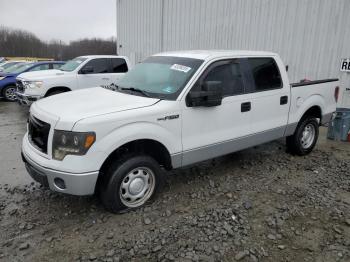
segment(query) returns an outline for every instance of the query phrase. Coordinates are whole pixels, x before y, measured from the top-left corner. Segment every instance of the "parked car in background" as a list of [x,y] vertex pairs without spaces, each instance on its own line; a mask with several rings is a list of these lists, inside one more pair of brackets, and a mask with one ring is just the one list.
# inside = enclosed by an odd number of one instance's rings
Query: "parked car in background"
[[21,62],[23,63],[18,63],[11,66],[5,69],[4,71],[0,72],[1,73],[11,73],[11,72],[16,70],[26,64],[30,63],[32,62]]
[[0,73],[0,96],[4,97],[8,101],[16,101],[16,77],[21,74],[25,72],[30,72],[47,70],[59,68],[66,62],[56,61],[49,61],[47,62],[43,62],[27,63],[17,64],[4,70],[5,71]]
[[53,70],[49,72],[31,72],[20,75],[17,79],[17,93],[18,101],[23,104],[29,105],[33,102],[39,99],[61,93],[80,89],[101,86],[109,86],[117,81],[128,71],[130,66],[129,61],[126,57],[109,55],[99,55],[97,56],[81,56],[69,61],[58,70]]
[[17,64],[22,64],[25,62],[23,61],[8,61],[4,63],[0,66],[0,72],[4,72],[7,69]]
[[287,141],[287,147],[290,152],[297,155],[306,155],[312,151],[318,139],[319,126],[329,122],[336,107],[339,84],[338,79],[328,79],[295,84],[290,85],[285,66],[278,55],[270,52],[236,51],[181,51],[155,55],[138,64],[120,80],[114,90],[108,90],[100,87],[82,90],[41,100],[31,106],[27,133],[23,139],[22,156],[29,174],[37,181],[55,191],[76,195],[86,195],[98,193],[105,207],[112,212],[118,212],[143,205],[156,191],[162,178],[162,169],[171,170],[285,137]]

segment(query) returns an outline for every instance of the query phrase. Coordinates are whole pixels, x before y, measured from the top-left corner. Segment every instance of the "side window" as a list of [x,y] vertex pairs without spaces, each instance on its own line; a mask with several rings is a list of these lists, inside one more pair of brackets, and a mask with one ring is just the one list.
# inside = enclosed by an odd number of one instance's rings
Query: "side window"
[[222,63],[222,61],[216,62],[210,66],[209,71],[202,81],[203,82],[211,81],[220,83],[222,87],[223,91],[223,96],[229,96],[241,94],[244,92],[244,86],[243,82],[239,63],[237,59],[231,61],[227,61],[227,63]]
[[125,59],[121,58],[112,58],[112,72],[115,73],[123,73],[128,72],[128,67],[126,62]]
[[44,64],[36,66],[29,70],[30,72],[37,71],[45,70],[49,70],[49,64]]
[[64,64],[52,64],[53,69],[58,69]]
[[86,67],[88,66],[93,68],[93,72],[90,74],[96,74],[109,73],[109,70],[108,59],[102,58],[97,58],[99,59],[94,59],[88,62],[84,67]]
[[257,92],[269,90],[282,88],[282,81],[280,73],[277,64],[273,58],[249,58],[248,60],[254,80],[255,84],[254,92]]

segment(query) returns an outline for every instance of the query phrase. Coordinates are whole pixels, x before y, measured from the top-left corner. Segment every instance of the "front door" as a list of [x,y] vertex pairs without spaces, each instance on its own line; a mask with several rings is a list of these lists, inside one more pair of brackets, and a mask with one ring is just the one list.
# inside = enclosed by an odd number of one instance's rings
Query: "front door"
[[[79,88],[85,88],[103,86],[109,86],[112,82],[113,84],[113,74],[111,73],[109,59],[105,58],[96,58],[98,59],[93,59],[91,60],[87,63],[83,67],[78,74],[78,84]],[[87,68],[87,67],[92,68],[92,71],[88,73],[81,73],[82,69]]]
[[113,58],[111,59],[112,75],[112,81],[113,83],[117,83],[120,78],[127,72],[128,72],[128,66],[124,58]]
[[223,92],[223,97],[222,104],[218,106],[208,107],[189,107],[185,101],[183,102],[182,119],[182,126],[183,155],[182,164],[183,166],[229,153],[243,147],[242,138],[250,134],[250,126],[251,114],[247,98],[245,94],[245,74],[242,74],[240,59],[228,59],[214,62],[208,67],[191,90],[200,91],[203,83],[213,81],[221,85]]

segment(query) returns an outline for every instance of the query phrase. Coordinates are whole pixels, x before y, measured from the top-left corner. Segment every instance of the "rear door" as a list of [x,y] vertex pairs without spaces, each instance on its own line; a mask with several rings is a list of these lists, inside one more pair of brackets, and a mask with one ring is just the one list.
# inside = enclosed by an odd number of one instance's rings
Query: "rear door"
[[[87,88],[101,86],[109,86],[112,81],[112,74],[110,71],[110,66],[109,59],[107,58],[95,58],[97,59],[92,59],[85,64],[79,71],[77,76],[78,80],[78,87],[81,88]],[[94,70],[90,73],[82,73],[82,69],[87,68],[85,67],[90,67]]]
[[250,79],[248,87],[248,91],[250,94],[250,99],[252,116],[251,129],[252,133],[257,134],[261,134],[262,141],[271,140],[278,138],[283,137],[286,125],[287,126],[290,103],[290,90],[289,86],[283,86],[282,78],[277,64],[274,58],[270,57],[258,57],[256,58],[248,58],[244,61],[248,68],[250,68]]
[[128,66],[126,60],[123,58],[111,58],[110,60],[111,64],[111,68],[112,76],[111,74],[112,82],[115,83],[127,72],[128,72]]

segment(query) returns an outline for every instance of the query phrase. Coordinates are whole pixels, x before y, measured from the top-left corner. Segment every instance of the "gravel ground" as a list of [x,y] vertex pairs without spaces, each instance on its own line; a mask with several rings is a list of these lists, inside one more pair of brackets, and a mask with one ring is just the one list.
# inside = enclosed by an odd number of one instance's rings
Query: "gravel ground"
[[314,152],[304,158],[286,154],[284,141],[277,141],[202,163],[198,165],[166,174],[166,185],[146,207],[119,216],[106,212],[95,197],[80,197],[68,196],[45,190],[29,179],[18,156],[20,151],[20,140],[23,135],[26,115],[17,105],[6,103],[0,107],[0,261],[350,261],[350,144],[325,140],[325,129],[321,129],[321,138]]

